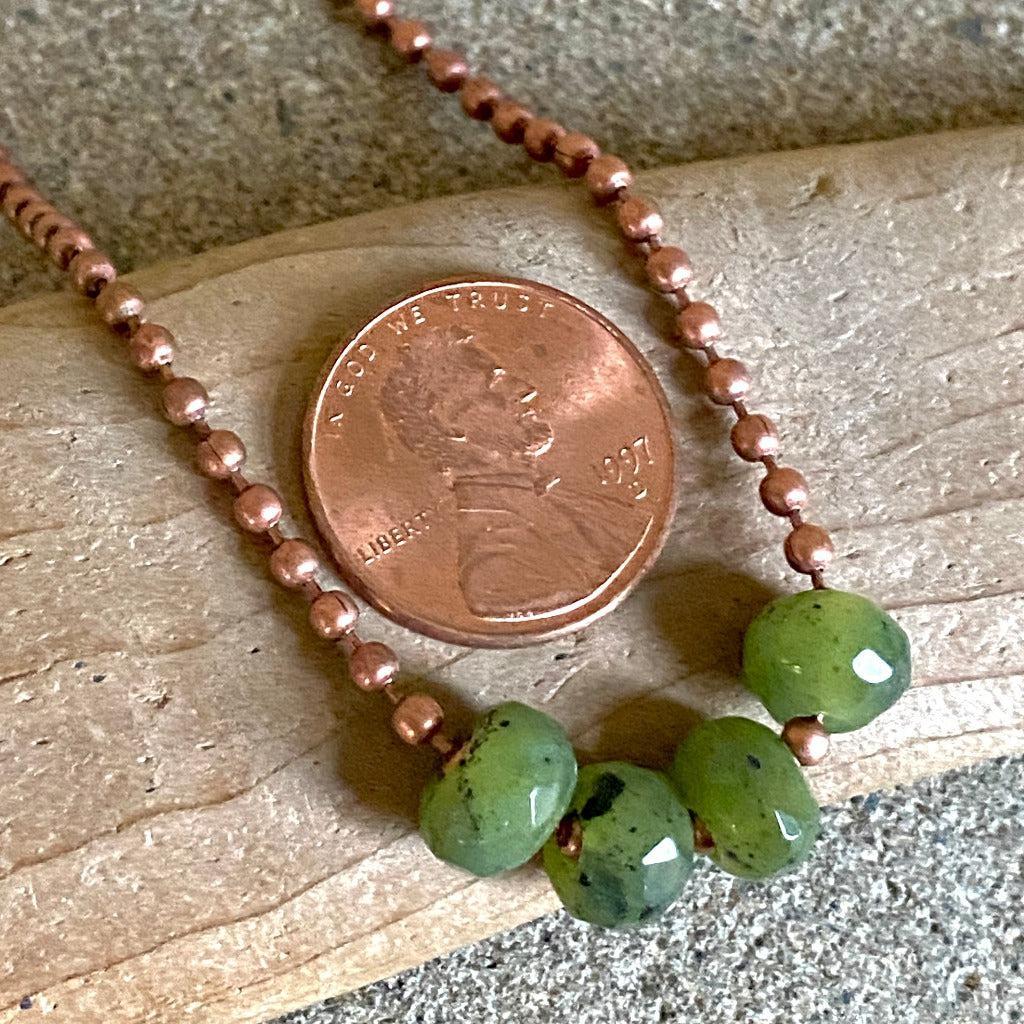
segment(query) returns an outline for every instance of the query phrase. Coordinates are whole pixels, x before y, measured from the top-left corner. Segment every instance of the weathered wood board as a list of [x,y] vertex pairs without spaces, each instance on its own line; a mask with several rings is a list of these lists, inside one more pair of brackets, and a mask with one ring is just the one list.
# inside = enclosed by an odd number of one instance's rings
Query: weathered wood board
[[[0,724],[0,1021],[135,1022],[251,1022],[386,975],[556,905],[535,867],[501,880],[475,881],[432,860],[412,831],[417,791],[430,764],[391,738],[379,705],[348,687],[336,657],[308,637],[300,604],[268,583],[262,560],[231,527],[225,498],[191,472],[186,441],[154,415],[154,400],[80,301],[60,294],[0,310]],[[786,450],[813,482],[815,513],[831,527],[841,553],[835,584],[875,594],[913,636],[917,684],[897,709],[860,734],[844,737],[813,782],[825,802],[1024,747],[1024,129],[1003,129],[693,165],[644,176],[699,268],[698,292],[714,295],[728,326],[728,348],[757,367],[757,406],[780,421]],[[449,199],[295,231],[136,274],[156,312],[183,340],[182,364],[213,387],[216,423],[237,427],[250,446],[253,475],[279,482],[302,532],[311,531],[301,497],[298,440],[307,394],[329,347],[383,301],[428,280],[471,271],[529,276],[569,290],[614,319],[649,356],[668,394],[680,437],[681,508],[667,551],[627,604],[582,635],[513,652],[460,650],[414,636],[369,615],[365,632],[389,638],[409,667],[463,711],[515,695],[559,716],[585,751],[665,762],[681,729],[698,714],[758,710],[736,683],[738,637],[767,595],[796,586],[781,557],[782,527],[757,506],[755,472],[728,451],[726,420],[696,396],[694,368],[658,337],[665,318],[607,223],[575,188],[552,186]]]

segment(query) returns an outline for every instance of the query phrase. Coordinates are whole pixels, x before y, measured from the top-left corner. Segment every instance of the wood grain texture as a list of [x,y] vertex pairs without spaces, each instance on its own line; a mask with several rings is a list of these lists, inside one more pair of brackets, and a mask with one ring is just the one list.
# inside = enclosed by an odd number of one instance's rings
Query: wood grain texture
[[[155,400],[81,301],[52,295],[0,311],[0,595],[0,1021],[132,1022],[253,1022],[394,972],[556,906],[541,873],[531,866],[501,880],[477,881],[432,860],[412,831],[417,792],[431,765],[392,739],[378,703],[347,686],[338,659],[308,636],[299,603],[269,585],[262,558],[230,527],[226,498],[191,472],[188,442],[154,415]],[[915,687],[895,710],[861,733],[845,736],[812,781],[824,802],[1024,748],[1024,129],[1002,129],[692,165],[643,176],[698,265],[698,293],[714,296],[728,326],[728,348],[756,368],[757,407],[779,420],[788,454],[812,481],[815,514],[831,527],[842,556],[833,582],[878,597],[911,633],[916,657]],[[757,507],[756,473],[728,451],[726,419],[697,397],[695,368],[658,337],[669,317],[647,291],[607,221],[590,210],[578,187],[515,189],[406,207],[282,234],[133,275],[183,343],[182,365],[212,386],[216,424],[235,426],[250,444],[252,475],[281,485],[298,528],[309,535],[296,452],[307,393],[330,346],[385,300],[428,280],[467,272],[521,274],[567,289],[611,317],[649,357],[668,394],[680,439],[681,508],[665,554],[626,605],[584,633],[535,649],[473,652],[414,637],[369,614],[365,632],[391,640],[409,670],[455,707],[455,719],[511,695],[559,716],[587,756],[621,755],[664,764],[680,732],[700,714],[759,710],[736,683],[738,638],[763,599],[798,585],[781,558],[782,526]]]

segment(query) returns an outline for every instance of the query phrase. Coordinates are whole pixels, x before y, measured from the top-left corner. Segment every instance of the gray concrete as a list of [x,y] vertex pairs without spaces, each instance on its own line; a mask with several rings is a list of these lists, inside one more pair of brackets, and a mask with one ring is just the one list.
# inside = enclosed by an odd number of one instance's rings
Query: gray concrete
[[[128,268],[296,225],[424,197],[538,178],[545,175],[457,112],[355,31],[348,12],[335,24],[318,0],[164,0],[150,4],[0,0],[0,137]],[[1024,758],[950,774],[891,796],[872,797],[830,812],[817,858],[796,875],[758,888],[707,870],[698,873],[684,903],[663,926],[624,936],[600,934],[556,916],[288,1019],[297,1024],[469,1021],[547,1022],[786,1021],[1010,1022],[1024,1019],[1021,858],[1024,847]],[[545,3],[420,0],[414,5],[512,89],[644,166],[770,149],[1024,120],[1024,20],[1019,2],[799,0],[694,3],[654,0]],[[0,235],[0,302],[28,295],[54,282],[20,242]]]

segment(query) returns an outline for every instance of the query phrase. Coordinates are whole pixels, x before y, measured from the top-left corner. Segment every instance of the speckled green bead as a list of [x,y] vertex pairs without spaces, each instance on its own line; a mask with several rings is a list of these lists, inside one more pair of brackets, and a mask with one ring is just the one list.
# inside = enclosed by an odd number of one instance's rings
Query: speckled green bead
[[431,851],[439,858],[482,877],[520,866],[538,851],[563,816],[576,784],[577,766],[573,749],[560,725],[549,716],[517,702],[505,702],[486,713],[478,722],[467,744],[443,774],[429,781],[423,792],[420,809],[420,831]]
[[726,717],[703,722],[692,730],[680,745],[669,773],[684,805],[700,818],[715,843],[709,855],[724,870],[743,877],[762,878],[787,869],[805,859],[819,831],[820,810],[791,752],[772,730],[748,718]]
[[746,631],[743,648],[743,683],[760,698],[769,712],[779,723],[797,717],[821,715],[824,728],[832,734],[861,728],[891,706],[909,687],[911,675],[910,645],[906,634],[885,611],[863,596],[831,589],[805,591],[775,600],[761,612]]
[[690,815],[663,775],[625,762],[609,762],[583,766],[568,813],[574,821],[582,845],[578,859],[565,855],[554,836],[544,846],[542,862],[555,890],[570,915],[603,927],[621,927],[639,924],[655,918],[676,899],[693,870],[693,829]]

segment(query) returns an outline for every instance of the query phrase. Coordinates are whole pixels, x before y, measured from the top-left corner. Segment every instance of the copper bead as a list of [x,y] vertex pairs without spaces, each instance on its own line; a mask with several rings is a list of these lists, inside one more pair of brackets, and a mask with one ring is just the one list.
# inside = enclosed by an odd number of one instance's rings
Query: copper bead
[[393,0],[356,0],[356,6],[363,20],[367,27],[374,28],[382,26],[384,22],[394,14],[394,5]]
[[469,68],[465,59],[459,53],[449,50],[432,48],[425,54],[425,62],[428,78],[438,89],[444,92],[455,92],[461,87],[469,73]]
[[202,384],[196,379],[188,377],[179,377],[171,380],[164,385],[162,396],[163,409],[167,419],[176,426],[189,426],[204,418],[209,404],[209,396]]
[[214,429],[196,445],[196,456],[198,469],[204,476],[214,479],[226,479],[239,470],[244,464],[246,457],[246,449],[240,437],[232,431],[221,429]]
[[721,324],[716,310],[709,303],[698,301],[689,304],[678,313],[676,321],[680,339],[686,347],[701,350],[713,344],[721,335]]
[[763,504],[772,513],[781,516],[788,516],[791,512],[803,509],[809,500],[808,482],[798,470],[788,467],[776,467],[769,470],[760,482],[759,491]]
[[642,197],[630,196],[623,201],[617,211],[617,219],[620,230],[629,241],[644,242],[660,234],[664,226],[663,217],[654,205]]
[[650,281],[660,291],[671,292],[685,287],[692,280],[693,272],[688,255],[680,248],[673,246],[664,246],[653,252],[647,258],[646,269]]
[[583,176],[591,162],[600,155],[600,148],[594,140],[579,131],[570,131],[561,136],[556,143],[554,158],[555,163],[566,177],[575,178]]
[[554,158],[556,144],[566,133],[565,129],[555,121],[545,118],[533,118],[526,126],[523,139],[524,148],[530,157],[539,162],[548,162]]
[[630,186],[634,179],[632,171],[626,163],[617,156],[607,154],[603,154],[592,159],[585,172],[585,182],[594,200],[599,204],[604,205],[615,199],[622,191]]
[[463,82],[459,96],[461,105],[465,113],[472,118],[479,120],[488,120],[492,115],[495,103],[501,98],[501,90],[493,81],[483,76],[471,76]]
[[423,22],[415,20],[395,19],[389,23],[391,43],[396,52],[410,62],[414,62],[420,59],[423,54],[431,45],[432,39],[427,27]]
[[578,814],[573,813],[563,816],[555,830],[554,837],[557,845],[562,854],[573,860],[578,860],[582,854],[583,844],[582,824]]
[[695,852],[701,854],[707,854],[715,848],[714,838],[703,821],[699,817],[693,819],[692,826],[693,826],[694,848]]
[[145,307],[144,298],[130,285],[118,279],[103,287],[96,299],[96,308],[102,320],[112,327],[120,327],[143,315]]
[[260,533],[267,531],[279,523],[283,514],[283,505],[280,497],[273,488],[262,484],[251,484],[236,497],[234,503],[235,518],[241,527],[249,532]]
[[[72,284],[76,290],[93,299],[101,289],[116,278],[116,271],[109,257],[99,250],[89,249],[80,252],[71,259],[68,268]],[[57,231],[54,238],[62,232]]]
[[142,323],[135,329],[129,342],[129,356],[134,365],[144,372],[152,372],[172,363],[174,356],[173,336],[165,327],[151,323]]
[[738,455],[746,461],[754,462],[776,456],[780,449],[779,435],[776,426],[768,417],[758,414],[746,414],[739,419],[733,427],[731,433],[732,446]]
[[372,641],[357,645],[349,659],[349,668],[353,682],[361,689],[368,691],[380,691],[387,687],[397,676],[399,666],[397,657],[392,649],[383,643]]
[[401,740],[412,746],[428,743],[443,725],[444,719],[443,707],[432,697],[423,693],[412,693],[402,698],[392,712],[392,727]]
[[491,118],[492,129],[498,138],[507,143],[517,144],[523,141],[526,127],[533,116],[533,112],[523,105],[510,99],[501,99],[494,103]]
[[787,561],[794,570],[807,574],[821,572],[828,567],[834,556],[834,547],[830,537],[825,529],[815,524],[801,523],[790,532],[785,541],[784,550]]
[[45,245],[46,252],[53,262],[61,269],[67,269],[70,262],[75,256],[86,251],[94,250],[94,245],[89,235],[77,226],[60,227],[49,236]]
[[299,588],[314,578],[319,569],[319,559],[314,549],[308,543],[296,538],[289,538],[280,543],[271,554],[269,561],[271,573],[277,582],[288,588]]
[[729,358],[715,360],[707,368],[705,374],[705,392],[717,404],[728,405],[741,400],[749,393],[751,382],[750,375],[743,363],[734,359]]
[[358,608],[348,595],[339,590],[331,590],[320,593],[309,606],[309,620],[312,628],[320,636],[326,639],[338,640],[353,630],[358,620]]
[[829,753],[831,741],[821,722],[815,716],[793,718],[785,723],[781,736],[784,743],[788,746],[799,763],[804,766],[812,766],[821,763]]

